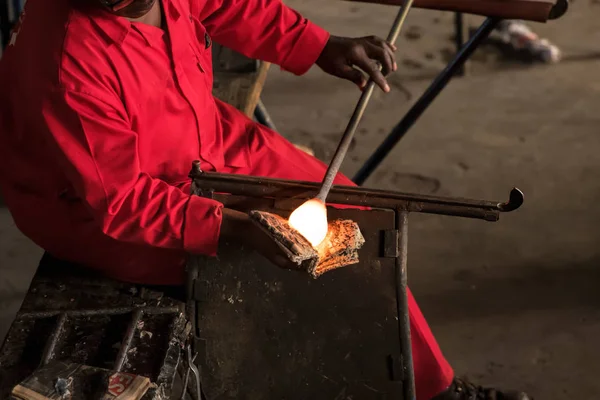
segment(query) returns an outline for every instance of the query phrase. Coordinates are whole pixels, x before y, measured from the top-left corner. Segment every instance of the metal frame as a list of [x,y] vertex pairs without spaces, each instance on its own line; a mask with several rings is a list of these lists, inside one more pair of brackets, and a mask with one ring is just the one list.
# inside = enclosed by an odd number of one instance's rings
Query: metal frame
[[[456,51],[459,52],[462,47],[469,36],[469,30],[468,23],[465,17],[464,13],[456,12],[454,16],[455,38]],[[457,76],[466,76],[468,72],[468,63],[466,60],[465,63],[461,66],[457,72]]]
[[[344,186],[334,186],[331,190],[328,200],[333,203],[394,210],[396,216],[395,247],[385,252],[395,258],[396,297],[400,338],[402,379],[405,400],[416,400],[407,293],[407,271],[408,217],[410,212],[426,213],[480,219],[493,222],[498,220],[500,213],[514,211],[522,205],[524,199],[522,191],[515,188],[510,192],[509,201],[503,202],[430,196]],[[228,207],[233,208],[247,202],[247,198],[272,199],[274,208],[292,210],[306,200],[315,196],[320,188],[320,183],[304,182],[207,172],[201,171],[199,162],[194,162],[190,176],[192,180],[192,190],[195,194],[216,199]],[[189,280],[187,285],[194,285]]]

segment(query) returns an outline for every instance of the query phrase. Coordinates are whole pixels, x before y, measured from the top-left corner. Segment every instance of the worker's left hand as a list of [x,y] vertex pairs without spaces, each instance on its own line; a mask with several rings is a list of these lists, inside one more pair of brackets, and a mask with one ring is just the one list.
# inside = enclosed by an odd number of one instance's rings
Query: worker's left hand
[[390,88],[385,78],[387,74],[397,69],[394,53],[397,47],[376,36],[357,38],[350,38],[331,36],[324,48],[316,63],[321,69],[330,74],[353,82],[363,89],[367,83],[367,78],[358,68],[365,72],[383,91],[389,92]]

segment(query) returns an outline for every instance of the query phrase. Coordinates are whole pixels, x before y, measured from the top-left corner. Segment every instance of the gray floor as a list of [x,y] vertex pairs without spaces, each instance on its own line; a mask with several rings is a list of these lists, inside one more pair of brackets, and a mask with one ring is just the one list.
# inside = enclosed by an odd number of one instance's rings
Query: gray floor
[[[556,66],[528,68],[504,62],[490,48],[475,55],[470,77],[454,80],[372,178],[368,186],[406,191],[497,200],[505,199],[513,185],[525,191],[526,203],[520,211],[502,216],[498,223],[419,215],[412,215],[409,257],[410,283],[444,351],[459,375],[467,375],[483,383],[522,388],[545,400],[581,399],[588,400],[599,398],[600,382],[595,374],[600,370],[600,327],[599,260],[600,140],[598,133],[600,94],[600,35],[594,15],[595,3],[576,2],[568,16],[556,23],[534,27],[560,45],[567,55],[564,62]],[[400,39],[400,71],[392,78],[393,94],[375,94],[343,170],[351,175],[425,87],[451,52],[452,15],[415,10],[409,17],[410,40]],[[322,159],[330,157],[359,95],[353,86],[312,70],[306,77],[298,78],[272,69],[263,98],[281,132],[295,141],[313,146]],[[0,212],[0,328],[5,328],[9,313],[18,306],[18,294],[25,289],[40,252],[18,234],[4,208]],[[393,8],[311,0],[293,0],[287,2],[336,34],[359,35],[374,33],[384,37],[393,17]]]

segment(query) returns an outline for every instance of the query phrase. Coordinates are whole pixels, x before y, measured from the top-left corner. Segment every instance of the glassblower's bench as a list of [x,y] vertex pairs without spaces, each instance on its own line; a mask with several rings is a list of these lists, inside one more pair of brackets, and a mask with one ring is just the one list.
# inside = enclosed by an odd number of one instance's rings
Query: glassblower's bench
[[[0,398],[7,398],[13,387],[33,373],[46,378],[54,395],[70,387],[75,399],[94,398],[121,385],[127,375],[114,375],[115,371],[145,376],[155,385],[144,395],[131,394],[127,399],[197,399],[199,382],[205,399],[415,399],[406,295],[408,220],[409,213],[428,213],[496,221],[501,213],[515,210],[523,203],[523,193],[513,188],[507,202],[483,201],[407,194],[356,187],[334,187],[328,200],[332,203],[371,207],[370,211],[354,209],[329,210],[330,217],[357,221],[366,241],[359,253],[361,263],[327,273],[316,280],[303,273],[278,269],[251,251],[231,245],[221,248],[219,258],[189,257],[187,288],[148,288],[111,281],[69,265],[40,268],[0,350]],[[415,0],[414,6],[485,15],[487,19],[410,110],[354,178],[360,185],[377,167],[502,17],[542,21],[560,17],[567,9],[566,1],[551,2],[512,0]],[[202,172],[195,166],[190,173],[195,195],[211,197],[241,211],[262,210],[285,215],[318,192],[319,184]],[[268,125],[268,116],[258,101],[268,67],[215,45],[215,94]],[[82,365],[103,369],[82,389],[69,380],[70,365]],[[378,3],[399,4],[399,0],[373,0]]]

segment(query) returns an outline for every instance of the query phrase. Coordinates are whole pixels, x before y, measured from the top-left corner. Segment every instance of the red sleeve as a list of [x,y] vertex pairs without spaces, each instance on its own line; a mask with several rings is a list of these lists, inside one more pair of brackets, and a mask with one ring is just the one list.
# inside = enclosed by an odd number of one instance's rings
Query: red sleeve
[[137,148],[137,134],[131,130],[122,105],[113,104],[85,93],[61,90],[56,90],[44,104],[43,113],[48,129],[50,142],[56,150],[57,161],[78,194],[86,203],[105,234],[117,240],[165,248],[183,249],[196,254],[215,255],[221,226],[221,203],[185,193],[180,189],[161,180],[153,178],[140,170]]
[[329,37],[328,32],[304,18],[299,13],[283,4],[280,0],[215,0],[211,1],[197,0],[191,0],[192,12],[198,15],[208,32],[216,42],[252,58],[267,61],[281,66],[282,68],[298,75],[305,73],[314,64],[321,53]]

